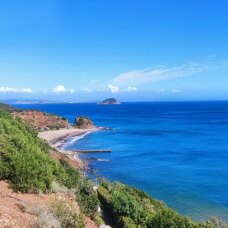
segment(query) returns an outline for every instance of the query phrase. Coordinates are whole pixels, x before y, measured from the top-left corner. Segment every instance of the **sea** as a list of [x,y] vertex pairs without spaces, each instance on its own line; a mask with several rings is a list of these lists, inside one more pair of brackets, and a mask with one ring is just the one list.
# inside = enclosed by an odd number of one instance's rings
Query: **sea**
[[153,197],[165,203],[170,207],[176,210],[182,215],[186,215],[196,220],[207,220],[212,215],[228,221],[228,101],[205,101],[203,102],[151,102],[123,103],[119,105],[98,105],[93,103],[45,104],[19,104],[14,106],[25,109],[35,109],[59,115],[68,118],[72,125],[76,116],[81,115],[89,117],[96,126],[111,128],[111,130],[98,131],[79,138],[69,140],[65,145],[65,149],[110,149],[112,153],[95,153],[80,155],[88,161],[90,171],[88,175],[91,179],[103,177],[111,181],[118,181],[143,190]]

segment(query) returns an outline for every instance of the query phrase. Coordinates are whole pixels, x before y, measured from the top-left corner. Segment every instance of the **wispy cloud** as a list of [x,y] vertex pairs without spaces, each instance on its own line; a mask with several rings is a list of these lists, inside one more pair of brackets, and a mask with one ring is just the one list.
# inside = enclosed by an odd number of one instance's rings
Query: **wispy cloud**
[[0,89],[0,93],[31,93],[33,92],[32,89],[27,88],[23,88],[19,89],[20,88],[14,88],[5,86],[1,86]]
[[210,70],[217,69],[225,67],[228,67],[228,61],[224,61],[216,64],[211,64],[213,65],[207,64],[203,65],[192,63],[171,67],[160,66],[155,68],[150,68],[138,70],[134,70],[123,73],[122,73],[116,77],[111,81],[111,84],[117,86],[125,86],[129,85],[129,84],[134,86],[147,83],[165,80],[168,80],[174,78],[183,77],[197,73]]
[[130,92],[136,92],[137,90],[137,88],[133,86],[129,86],[125,89],[123,89],[123,91]]
[[111,84],[109,84],[108,87],[108,91],[112,93],[123,92],[136,92],[137,90],[137,88],[133,86],[129,86],[126,88],[121,88],[117,86],[115,86]]
[[120,90],[119,87],[115,86],[114,86],[111,84],[108,85],[108,90],[112,93],[120,92],[118,91]]
[[75,93],[75,89],[72,88],[68,91],[72,94],[74,94]]

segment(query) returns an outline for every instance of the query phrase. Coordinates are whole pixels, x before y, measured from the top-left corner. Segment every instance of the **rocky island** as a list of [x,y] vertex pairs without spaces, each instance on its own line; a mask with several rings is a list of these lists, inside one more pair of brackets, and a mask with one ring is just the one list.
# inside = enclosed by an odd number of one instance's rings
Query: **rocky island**
[[107,99],[102,101],[97,104],[102,105],[114,105],[121,104],[120,101],[119,101],[114,98],[109,98]]

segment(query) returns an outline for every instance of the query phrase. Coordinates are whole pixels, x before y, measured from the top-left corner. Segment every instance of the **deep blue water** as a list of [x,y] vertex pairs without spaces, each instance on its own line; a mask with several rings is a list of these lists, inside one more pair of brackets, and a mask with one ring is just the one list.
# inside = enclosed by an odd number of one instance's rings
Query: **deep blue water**
[[93,104],[54,104],[32,105],[16,105],[23,108],[33,108],[67,117],[72,124],[76,115],[86,115],[98,126],[105,126],[113,128],[113,131],[104,131],[93,133],[72,144],[68,145],[68,149],[76,148],[81,149],[113,149],[111,154],[87,154],[86,157],[107,159],[109,162],[90,161],[90,168],[97,170],[97,175],[113,180],[117,180],[144,190],[152,196],[162,201],[182,214],[188,215],[195,219],[206,219],[212,215],[228,220],[228,102],[154,102],[152,103],[126,103],[115,106],[104,106]]

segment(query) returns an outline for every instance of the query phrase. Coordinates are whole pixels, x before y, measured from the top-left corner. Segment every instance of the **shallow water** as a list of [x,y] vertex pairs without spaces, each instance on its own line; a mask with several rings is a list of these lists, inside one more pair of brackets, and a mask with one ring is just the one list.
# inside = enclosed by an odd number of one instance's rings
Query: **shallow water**
[[212,215],[228,220],[228,102],[152,102],[150,103],[126,103],[115,106],[105,106],[93,104],[54,104],[32,105],[16,105],[25,108],[33,108],[67,117],[72,124],[75,116],[83,114],[91,118],[95,125],[111,127],[114,131],[101,131],[90,134],[66,146],[69,149],[111,149],[112,153],[87,154],[83,156],[90,159],[90,168],[97,170],[97,175],[113,180],[117,180],[144,190],[152,196],[164,202],[182,214],[186,214],[197,220],[206,219]]

